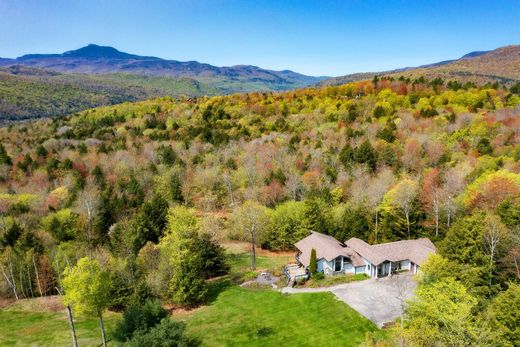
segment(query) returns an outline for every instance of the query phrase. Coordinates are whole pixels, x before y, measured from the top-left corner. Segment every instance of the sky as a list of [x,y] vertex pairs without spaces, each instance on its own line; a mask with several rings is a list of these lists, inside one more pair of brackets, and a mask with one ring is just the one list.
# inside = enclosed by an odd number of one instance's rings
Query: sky
[[335,76],[358,72],[375,71],[426,64],[459,57],[471,51],[494,49],[501,46],[520,43],[520,0],[471,1],[443,0],[430,1],[422,0],[342,0],[297,0],[133,0],[0,0],[0,57],[12,58],[29,53],[60,53],[92,43],[111,46],[125,52],[183,61],[194,60],[219,66],[248,64],[276,70],[288,69],[315,76]]

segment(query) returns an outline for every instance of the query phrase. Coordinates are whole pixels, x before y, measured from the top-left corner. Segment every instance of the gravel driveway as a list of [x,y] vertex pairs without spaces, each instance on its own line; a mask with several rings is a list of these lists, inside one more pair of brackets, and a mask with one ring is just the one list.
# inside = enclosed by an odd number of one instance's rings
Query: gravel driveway
[[325,288],[283,288],[281,293],[322,292],[329,291],[333,293],[341,300],[380,327],[385,323],[393,321],[400,316],[401,312],[400,304],[402,299],[409,299],[413,297],[416,284],[411,274],[407,273],[376,279],[371,279],[343,284]]

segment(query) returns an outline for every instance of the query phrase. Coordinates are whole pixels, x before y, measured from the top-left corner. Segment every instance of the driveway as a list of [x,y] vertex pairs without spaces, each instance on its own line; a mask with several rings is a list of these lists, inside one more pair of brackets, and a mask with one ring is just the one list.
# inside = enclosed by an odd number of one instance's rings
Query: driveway
[[281,293],[322,292],[329,291],[333,293],[341,300],[380,327],[382,327],[384,323],[393,321],[401,315],[401,302],[413,297],[416,285],[411,274],[407,273],[376,279],[371,279],[343,284],[325,288],[283,288]]

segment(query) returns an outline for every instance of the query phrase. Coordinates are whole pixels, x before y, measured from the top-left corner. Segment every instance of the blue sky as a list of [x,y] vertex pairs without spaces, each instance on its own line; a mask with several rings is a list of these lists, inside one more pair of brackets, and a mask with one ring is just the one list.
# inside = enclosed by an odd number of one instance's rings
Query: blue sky
[[473,50],[487,50],[510,44],[520,44],[520,0],[427,1],[419,0],[386,1],[358,0],[275,1],[203,0],[135,0],[0,0],[0,57],[14,57],[29,53],[55,53],[78,48],[89,43],[113,46],[125,52],[179,60],[195,60],[221,66],[240,64],[251,64],[276,70],[287,69],[314,75],[341,75],[355,72],[374,71],[425,64],[458,57]]

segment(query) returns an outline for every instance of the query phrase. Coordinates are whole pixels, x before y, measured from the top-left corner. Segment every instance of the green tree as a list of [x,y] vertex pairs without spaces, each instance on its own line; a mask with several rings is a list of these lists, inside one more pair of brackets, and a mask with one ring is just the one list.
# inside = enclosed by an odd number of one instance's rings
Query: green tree
[[198,345],[197,341],[188,337],[184,334],[185,328],[185,324],[181,322],[178,322],[168,318],[164,318],[160,323],[146,332],[140,332],[135,335],[132,340],[131,340],[123,345],[127,347],[140,347],[144,346],[151,347],[181,347],[196,346]]
[[170,209],[168,217],[168,221],[165,235],[158,244],[162,254],[166,258],[172,269],[172,275],[169,281],[169,289],[172,300],[180,305],[191,306],[201,303],[206,298],[207,290],[206,284],[204,278],[204,271],[203,267],[204,255],[197,246],[198,234],[200,226],[200,222],[194,213],[194,211],[183,206],[177,206]]
[[375,171],[377,163],[377,153],[374,149],[369,141],[365,140],[355,151],[354,156],[354,160],[358,163],[363,163],[367,165],[372,171]]
[[464,286],[451,278],[435,282],[431,285],[421,286],[417,289],[415,298],[409,304],[405,311],[404,325],[399,332],[400,336],[411,346],[470,346],[479,345],[479,336],[482,332],[474,318],[472,310],[477,305],[477,300],[469,294]]
[[485,138],[481,138],[478,143],[477,145],[477,149],[479,153],[483,155],[488,154],[492,154],[493,152],[493,147],[492,147],[490,142],[489,139]]
[[149,240],[154,243],[158,243],[159,239],[163,234],[164,229],[166,225],[166,219],[168,211],[168,203],[159,195],[154,195],[153,198],[143,204],[140,209],[139,213],[134,215],[130,222],[130,229],[128,232],[132,234],[133,242],[133,250],[135,255]]
[[119,321],[114,332],[114,338],[118,341],[122,342],[131,340],[135,333],[136,334],[146,332],[160,323],[162,319],[168,317],[168,311],[161,306],[159,302],[155,301],[148,301],[143,305],[137,305],[131,307],[123,313],[123,319]]
[[491,326],[498,336],[498,345],[506,347],[520,346],[520,310],[518,309],[520,306],[520,285],[516,283],[510,283],[508,289],[496,296],[489,306],[487,314]]
[[317,270],[317,264],[316,253],[316,249],[314,248],[312,248],[310,257],[309,270],[311,274],[315,274]]
[[109,273],[102,270],[100,265],[97,260],[86,257],[80,259],[76,265],[71,269],[66,269],[64,274],[63,283],[63,287],[65,291],[64,298],[64,303],[73,307],[78,313],[93,316],[99,317],[103,346],[106,346],[106,339],[103,318],[103,312],[106,308],[109,300],[108,294],[110,286]]
[[7,153],[3,144],[0,144],[0,165],[12,165],[12,161],[10,157]]
[[78,232],[78,220],[79,216],[70,209],[64,209],[48,215],[42,219],[42,225],[43,229],[50,233],[56,240],[60,242],[72,240],[75,238]]
[[184,199],[182,191],[182,184],[180,176],[178,173],[173,173],[171,177],[171,183],[170,187],[171,191],[171,197],[173,202],[176,203],[183,203]]

